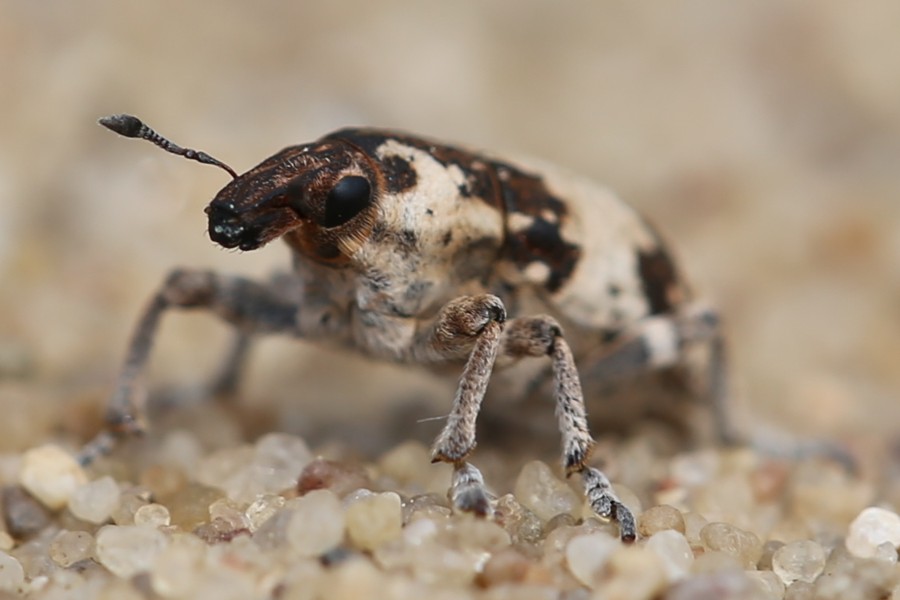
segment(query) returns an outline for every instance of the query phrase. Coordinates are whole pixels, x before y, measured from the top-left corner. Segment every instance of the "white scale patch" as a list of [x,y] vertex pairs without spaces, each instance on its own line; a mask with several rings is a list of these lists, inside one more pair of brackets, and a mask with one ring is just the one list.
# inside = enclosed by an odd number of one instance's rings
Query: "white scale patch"
[[[551,191],[566,202],[569,214],[562,224],[561,233],[564,239],[581,247],[581,257],[571,276],[555,296],[554,301],[567,317],[583,325],[600,328],[616,328],[643,318],[650,311],[639,272],[638,250],[655,248],[656,242],[652,234],[635,211],[607,189],[583,178],[544,166],[540,170],[545,176],[545,182]],[[610,292],[613,287],[618,293]]]
[[645,320],[642,325],[642,336],[646,344],[650,357],[650,364],[654,366],[664,366],[673,364],[677,362],[680,354],[678,344],[678,334],[671,319],[663,317],[652,317]]

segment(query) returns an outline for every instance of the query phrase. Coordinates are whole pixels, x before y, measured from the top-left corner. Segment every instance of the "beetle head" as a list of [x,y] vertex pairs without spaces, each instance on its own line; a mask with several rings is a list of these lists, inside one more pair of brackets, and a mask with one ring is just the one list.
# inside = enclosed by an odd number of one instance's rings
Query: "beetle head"
[[312,144],[287,148],[239,177],[229,166],[203,152],[178,146],[160,135],[132,115],[121,114],[100,118],[100,124],[126,137],[146,139],[169,152],[226,170],[235,179],[220,191],[206,209],[210,239],[224,247],[254,250],[283,235],[292,247],[315,260],[332,263],[347,259],[366,238],[374,225],[377,190],[382,187],[378,170],[364,151],[352,144],[341,140],[325,140]]
[[374,219],[375,201],[378,185],[376,174],[364,153],[353,146],[336,139],[308,145],[289,147],[237,178],[220,191],[207,208],[210,239],[224,247],[251,251],[283,235],[290,245],[309,257],[322,262],[333,262],[348,257],[370,231]]

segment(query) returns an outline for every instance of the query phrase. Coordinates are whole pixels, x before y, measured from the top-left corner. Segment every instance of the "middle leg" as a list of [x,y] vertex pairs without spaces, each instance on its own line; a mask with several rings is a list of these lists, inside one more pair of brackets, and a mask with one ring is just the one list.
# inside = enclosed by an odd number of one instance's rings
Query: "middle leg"
[[631,543],[636,537],[636,523],[633,513],[621,502],[612,489],[610,481],[602,471],[586,465],[594,443],[588,427],[583,393],[573,355],[559,325],[552,317],[541,315],[515,319],[508,324],[504,337],[502,352],[512,358],[550,356],[554,381],[554,392],[559,430],[562,436],[563,464],[567,476],[580,475],[588,502],[594,511],[602,517],[619,522],[621,540]]

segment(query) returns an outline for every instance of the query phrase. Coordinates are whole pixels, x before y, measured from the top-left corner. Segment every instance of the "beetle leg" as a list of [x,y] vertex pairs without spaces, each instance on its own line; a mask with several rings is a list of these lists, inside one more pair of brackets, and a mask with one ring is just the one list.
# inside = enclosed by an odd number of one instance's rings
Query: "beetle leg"
[[705,344],[709,350],[707,366],[705,397],[712,413],[716,435],[723,444],[736,444],[741,438],[734,432],[729,415],[729,396],[727,376],[726,350],[717,312],[703,306],[693,306],[679,314],[650,316],[640,321],[631,332],[625,335],[610,348],[604,349],[601,356],[587,357],[582,365],[590,365],[584,371],[584,376],[596,381],[612,380],[649,370],[674,366],[682,362],[684,350],[690,344]]
[[133,334],[123,366],[118,376],[112,397],[108,405],[106,418],[108,427],[82,449],[79,459],[86,464],[110,450],[118,437],[139,434],[145,430],[144,397],[137,393],[137,380],[148,360],[161,317],[168,309],[204,309],[215,313],[238,328],[244,335],[267,332],[295,332],[297,306],[278,294],[273,288],[243,278],[224,276],[205,270],[179,270],[174,271],[168,276],[143,313]]
[[244,331],[238,331],[235,336],[216,374],[212,379],[207,387],[210,397],[231,398],[236,392],[243,374],[243,370],[252,342],[252,336]]
[[462,510],[486,516],[490,511],[489,497],[480,471],[465,460],[476,445],[475,424],[500,346],[501,336],[506,313],[503,304],[495,295],[463,296],[448,303],[433,322],[417,338],[413,352],[430,360],[453,359],[468,349],[469,353],[446,424],[432,445],[432,461],[453,463],[454,472],[449,495],[453,505]]
[[637,535],[634,515],[616,496],[607,477],[601,471],[585,464],[595,443],[589,432],[582,390],[572,352],[557,322],[548,315],[515,319],[509,323],[504,336],[503,353],[511,358],[550,356],[555,386],[556,413],[562,438],[564,468],[568,476],[581,474],[586,496],[593,510],[601,516],[618,522],[622,540],[628,542],[633,541]]
[[635,331],[601,356],[584,362],[593,365],[585,371],[585,376],[612,379],[644,370],[672,366],[681,361],[682,350],[689,344],[706,344],[708,348],[705,397],[712,413],[714,432],[721,444],[728,445],[749,445],[765,455],[798,459],[810,456],[822,457],[839,463],[851,473],[857,469],[856,459],[844,448],[834,442],[821,440],[799,441],[786,436],[765,437],[757,435],[748,436],[735,430],[731,416],[728,380],[727,349],[717,313],[706,307],[695,305],[678,314],[648,317],[639,323]]

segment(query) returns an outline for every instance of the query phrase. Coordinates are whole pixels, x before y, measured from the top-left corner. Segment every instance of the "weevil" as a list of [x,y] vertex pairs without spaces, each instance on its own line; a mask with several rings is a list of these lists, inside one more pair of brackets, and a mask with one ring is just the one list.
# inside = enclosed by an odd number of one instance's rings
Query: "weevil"
[[149,140],[168,151],[225,169],[233,178],[206,207],[209,238],[224,248],[252,251],[280,238],[291,248],[292,271],[268,281],[256,281],[206,270],[176,269],[164,281],[138,322],[108,408],[108,429],[85,447],[81,457],[86,461],[109,449],[117,437],[145,429],[144,407],[136,382],[148,358],[160,317],[171,309],[197,308],[212,312],[238,329],[237,343],[229,361],[236,366],[253,335],[279,333],[341,345],[380,359],[461,372],[449,415],[432,448],[432,459],[454,465],[449,497],[456,508],[486,515],[491,509],[482,473],[468,460],[476,444],[475,424],[493,372],[513,371],[523,390],[548,375],[567,476],[580,476],[587,500],[599,516],[617,521],[623,541],[636,539],[635,517],[615,494],[605,473],[587,463],[593,446],[577,364],[592,378],[602,379],[678,365],[684,360],[685,348],[702,344],[710,349],[708,393],[721,429],[725,433],[723,346],[717,312],[694,301],[661,238],[637,212],[605,188],[553,169],[537,169],[410,135],[378,129],[342,129],[307,144],[288,147],[241,175],[208,154],[174,145],[131,115],[114,115],[99,122],[121,135]]

